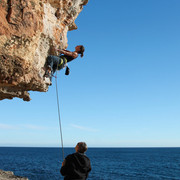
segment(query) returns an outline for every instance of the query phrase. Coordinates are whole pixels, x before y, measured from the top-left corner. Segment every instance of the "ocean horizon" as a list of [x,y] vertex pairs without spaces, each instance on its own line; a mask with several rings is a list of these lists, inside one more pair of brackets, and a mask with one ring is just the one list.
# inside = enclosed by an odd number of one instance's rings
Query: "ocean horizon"
[[[123,147],[116,146],[118,147],[114,146],[90,146],[87,148],[180,148],[180,146],[121,146]],[[60,148],[61,150],[61,147],[57,146],[16,146],[12,145],[14,146],[8,145],[3,145],[1,146],[0,144],[0,148],[5,148],[3,147],[7,148],[5,147],[14,148]],[[65,146],[62,148],[75,148],[72,146]]]
[[[89,148],[86,154],[91,160],[92,170],[89,175],[88,180],[110,180],[119,179],[117,180],[126,179],[180,179],[180,147],[133,147],[129,148],[123,147],[89,147]],[[59,171],[63,160],[62,157],[62,149],[55,147],[0,147],[0,169],[7,171],[13,171],[15,175],[27,177],[31,180],[42,180],[46,179],[55,180],[63,179]],[[74,148],[70,147],[65,147],[64,149],[65,157],[69,154],[74,153]]]

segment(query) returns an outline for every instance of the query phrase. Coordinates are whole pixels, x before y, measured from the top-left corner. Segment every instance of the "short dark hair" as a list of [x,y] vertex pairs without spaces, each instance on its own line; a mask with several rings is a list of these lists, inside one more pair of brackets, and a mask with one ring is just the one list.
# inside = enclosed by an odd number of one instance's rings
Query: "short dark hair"
[[78,147],[78,152],[82,153],[86,152],[88,148],[87,149],[87,144],[84,142],[78,142],[77,145],[79,148]]

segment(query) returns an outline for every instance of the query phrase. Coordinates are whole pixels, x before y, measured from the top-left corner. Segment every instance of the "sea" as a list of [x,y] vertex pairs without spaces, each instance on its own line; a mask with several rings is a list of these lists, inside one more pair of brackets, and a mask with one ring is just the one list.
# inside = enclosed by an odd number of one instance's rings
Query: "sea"
[[[180,180],[180,148],[89,148],[86,154],[91,160],[92,170],[89,175],[88,180],[155,180]],[[59,171],[63,160],[62,152],[62,148],[40,148],[32,147],[34,148],[24,147],[0,147],[0,169],[8,171],[13,171],[15,175],[27,177],[31,180],[63,180],[63,177],[61,176]],[[74,148],[64,148],[64,152],[65,156],[74,152]]]

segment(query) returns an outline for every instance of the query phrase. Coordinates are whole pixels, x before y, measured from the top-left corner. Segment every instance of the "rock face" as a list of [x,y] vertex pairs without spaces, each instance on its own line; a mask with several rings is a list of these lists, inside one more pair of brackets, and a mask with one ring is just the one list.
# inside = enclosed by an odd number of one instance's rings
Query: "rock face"
[[6,171],[0,170],[0,180],[28,180],[28,178],[21,177],[19,176],[15,176],[13,172],[9,171]]
[[0,72],[0,100],[5,99],[11,99],[14,97],[19,97],[26,101],[30,100],[28,91],[35,91],[46,92],[50,83],[49,78],[44,78],[44,69],[46,58],[49,54],[56,55],[56,49],[63,49],[67,48],[67,32],[71,30],[78,29],[74,22],[78,15],[86,4],[88,3],[88,0],[0,0]]

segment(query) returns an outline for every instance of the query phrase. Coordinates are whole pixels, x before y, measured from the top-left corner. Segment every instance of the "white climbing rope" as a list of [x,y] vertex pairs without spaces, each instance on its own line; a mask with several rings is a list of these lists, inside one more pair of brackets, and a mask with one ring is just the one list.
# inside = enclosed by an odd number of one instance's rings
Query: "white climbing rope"
[[56,72],[56,78],[55,76],[56,84],[56,92],[57,100],[58,114],[59,121],[60,133],[61,141],[62,151],[62,155],[64,161],[64,154],[63,139],[62,128],[60,114],[59,98],[58,91],[57,76],[57,70]]

